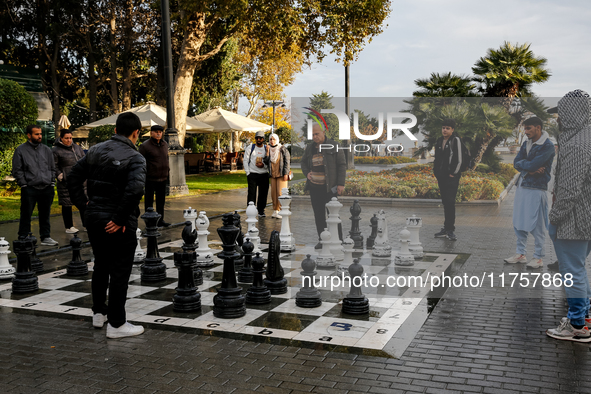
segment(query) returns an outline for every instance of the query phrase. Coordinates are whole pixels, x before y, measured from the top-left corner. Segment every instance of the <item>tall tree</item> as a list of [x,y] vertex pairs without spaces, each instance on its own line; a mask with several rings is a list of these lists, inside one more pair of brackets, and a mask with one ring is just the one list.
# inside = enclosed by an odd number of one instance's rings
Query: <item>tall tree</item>
[[416,79],[414,82],[419,89],[412,93],[414,97],[474,97],[479,95],[475,92],[476,86],[472,81],[471,77],[463,75],[460,75],[449,73],[431,73],[430,78]]

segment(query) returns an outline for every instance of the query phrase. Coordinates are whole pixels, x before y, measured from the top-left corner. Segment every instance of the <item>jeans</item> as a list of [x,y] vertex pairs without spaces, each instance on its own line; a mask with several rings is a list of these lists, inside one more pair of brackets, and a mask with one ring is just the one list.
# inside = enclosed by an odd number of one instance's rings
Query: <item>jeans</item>
[[48,186],[42,189],[37,189],[29,186],[21,188],[21,196],[20,219],[18,233],[19,236],[27,236],[30,231],[31,233],[31,217],[36,204],[38,208],[39,219],[40,235],[41,240],[50,237],[50,222],[49,218],[55,192],[53,186]]
[[[247,177],[248,189],[247,200],[247,204],[252,201],[252,202],[256,202],[257,209],[259,214],[263,214],[267,203],[268,192],[269,186],[269,177],[268,173],[258,174],[260,173],[250,173]],[[257,195],[257,187],[258,189],[258,199],[256,199]]]
[[[92,291],[93,305],[92,309],[94,313],[107,314],[109,322],[115,329],[126,322],[125,306],[129,279],[131,274],[135,250],[137,243],[134,229],[127,228],[124,234],[121,229],[113,234],[108,234],[104,229],[107,223],[96,223],[87,227],[89,239],[92,247],[95,260],[91,287]],[[109,296],[108,306],[106,305],[107,289]]]
[[156,212],[161,215],[160,222],[164,222],[164,211],[166,191],[166,186],[167,180],[158,182],[154,181],[146,181],[145,186],[145,211],[149,207],[153,207],[154,197],[154,193],[156,196]]
[[437,178],[443,207],[444,207],[444,229],[447,231],[455,231],[455,202],[460,180],[460,174],[458,174],[453,177],[449,177],[449,175],[443,176],[441,178]]
[[572,275],[572,287],[565,286],[565,291],[569,308],[567,318],[571,320],[571,324],[580,326],[585,324],[584,318],[589,312],[591,290],[585,264],[586,259],[591,251],[591,240],[569,240],[557,239],[557,229],[555,225],[550,224],[548,232],[554,244],[555,251],[559,262],[559,268],[564,284],[567,274]]

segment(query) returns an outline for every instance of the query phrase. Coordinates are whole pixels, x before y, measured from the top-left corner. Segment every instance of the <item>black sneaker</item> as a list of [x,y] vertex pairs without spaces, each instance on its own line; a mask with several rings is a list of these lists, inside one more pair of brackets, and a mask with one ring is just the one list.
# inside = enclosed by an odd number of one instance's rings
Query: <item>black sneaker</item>
[[317,250],[322,249],[322,243],[320,241],[315,245],[314,249]]
[[264,212],[263,213],[259,213],[258,216],[260,218],[265,218],[266,216]]
[[558,260],[553,263],[547,265],[547,268],[552,271],[557,272],[559,272],[559,264]]
[[449,231],[447,234],[447,238],[452,241],[456,241],[457,240],[457,236],[455,235],[453,231]]
[[448,234],[448,232],[443,228],[441,228],[441,231],[435,234],[434,235],[435,238],[447,238]]

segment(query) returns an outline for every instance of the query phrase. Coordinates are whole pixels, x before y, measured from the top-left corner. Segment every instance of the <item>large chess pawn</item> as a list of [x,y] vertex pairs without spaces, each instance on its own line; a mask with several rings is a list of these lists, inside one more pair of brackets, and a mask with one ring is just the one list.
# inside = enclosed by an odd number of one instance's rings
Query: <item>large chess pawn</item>
[[[176,289],[176,293],[173,296],[173,310],[180,312],[193,312],[201,310],[201,295],[197,290],[194,278],[195,258],[195,252],[193,251],[184,250],[183,252],[175,252],[174,257],[178,270],[178,285]],[[186,228],[191,229],[191,225],[190,222]]]
[[[183,252],[181,253],[188,253],[191,258],[191,262],[194,275],[195,284],[198,286],[203,284],[203,273],[201,269],[197,266],[196,258],[197,259],[195,250],[198,246],[196,242],[197,236],[197,231],[193,227],[191,221],[186,221],[182,233],[183,244],[182,248]],[[185,257],[181,256],[177,256],[177,252],[175,252],[174,257],[175,266],[179,268],[181,260]]]
[[248,228],[245,237],[248,237],[254,245],[253,254],[262,253],[259,247],[260,243],[259,231],[256,226],[258,212],[254,202],[250,201],[246,210],[247,219],[246,220]]
[[400,233],[400,244],[401,242],[400,252],[396,255],[395,260],[395,265],[402,266],[410,266],[414,265],[414,256],[410,253],[409,248],[410,239],[411,235],[409,231],[405,227]]
[[39,273],[43,271],[44,267],[43,262],[38,258],[36,254],[37,244],[37,239],[33,234],[32,232],[29,232],[27,237],[31,240],[32,244],[31,263],[31,268],[35,273]]
[[195,222],[198,232],[198,243],[199,247],[196,251],[197,255],[197,266],[202,267],[210,267],[214,265],[213,252],[209,247],[208,242],[208,235],[210,234],[208,230],[210,223],[205,211],[200,211],[197,219]]
[[39,291],[38,283],[38,279],[35,273],[31,268],[31,255],[33,248],[33,244],[31,239],[20,235],[18,239],[13,241],[13,247],[14,251],[17,256],[17,267],[14,278],[12,281],[12,293],[24,293]]
[[254,245],[247,237],[242,246],[242,249],[244,253],[244,264],[242,268],[238,273],[238,282],[245,283],[253,283],[253,270],[251,264],[253,253]]
[[361,290],[361,285],[362,281],[361,277],[363,273],[363,266],[359,263],[359,259],[355,259],[353,264],[349,267],[349,271],[351,279],[351,288],[349,294],[343,299],[342,308],[342,313],[357,315],[369,313],[369,300],[363,294]]
[[281,206],[281,210],[279,214],[282,218],[281,229],[280,233],[281,251],[290,253],[295,251],[295,240],[292,233],[290,229],[290,215],[291,217],[290,205],[292,201],[292,198],[289,194],[288,188],[282,188],[281,193],[282,195],[278,198]]
[[78,237],[78,233],[75,233],[73,237],[70,241],[70,245],[72,249],[72,259],[69,263],[67,267],[67,275],[72,276],[83,276],[88,274],[88,268],[87,263],[82,260],[81,255],[81,249],[82,240]]
[[6,241],[4,237],[0,237],[0,279],[9,279],[14,278],[15,269],[9,262],[8,256],[10,253],[9,248],[10,244]]
[[301,263],[302,269],[301,273],[302,277],[302,288],[297,293],[295,302],[298,307],[309,308],[319,307],[322,303],[320,291],[314,286],[314,278],[317,273],[315,270],[316,264],[310,257],[309,253]]
[[163,263],[158,250],[157,238],[161,235],[158,231],[158,226],[157,225],[161,215],[154,211],[153,207],[149,207],[141,217],[144,221],[146,226],[146,237],[148,238],[147,255],[141,267],[141,281],[146,282],[158,282],[166,279],[166,265]]
[[363,237],[360,230],[359,224],[361,219],[360,216],[362,210],[358,200],[356,199],[353,204],[350,208],[351,218],[350,216],[351,224],[351,229],[349,233],[351,238],[354,242],[354,249],[363,249]]
[[263,257],[260,256],[260,253],[256,253],[256,256],[252,259],[253,273],[253,284],[248,289],[246,293],[246,302],[250,304],[266,304],[271,302],[271,293],[269,289],[265,286],[263,278],[263,274],[265,271],[264,266],[265,262]]
[[422,226],[422,219],[413,214],[412,216],[406,219],[406,226],[411,235],[410,239],[409,248],[410,253],[412,253],[415,259],[422,259],[424,254],[422,245],[419,238],[419,233]]
[[344,257],[343,262],[337,265],[334,275],[339,276],[348,276],[349,274],[348,267],[353,264],[354,242],[349,236],[343,241]]
[[371,233],[366,242],[366,248],[369,249],[373,247],[375,239],[376,239],[377,235],[378,227],[378,223],[379,219],[377,218],[377,214],[374,214],[372,218],[370,220]]
[[321,251],[319,255],[316,260],[316,266],[319,268],[331,268],[335,267],[335,261],[334,257],[331,252],[330,245],[331,234],[326,227],[320,236],[322,247]]
[[134,264],[141,264],[145,258],[146,257],[146,253],[141,247],[142,232],[140,228],[137,228],[136,230],[137,246],[134,255]]
[[341,221],[339,215],[339,211],[343,206],[336,197],[333,197],[330,202],[325,205],[328,210],[328,217],[326,221],[327,222],[328,230],[331,234],[330,241],[330,247],[331,253],[334,257],[335,260],[344,260],[344,254],[341,241],[339,227],[340,229]]
[[227,213],[222,216],[223,227],[217,229],[218,234],[223,244],[223,251],[216,256],[224,261],[223,265],[222,284],[213,298],[214,305],[213,310],[214,316],[220,318],[238,318],[246,315],[245,298],[241,293],[242,288],[237,285],[236,275],[234,269],[234,261],[236,253],[234,248],[236,240],[240,230],[232,224],[234,221],[233,214]]
[[391,257],[392,251],[392,246],[388,243],[388,239],[385,235],[385,230],[379,226],[378,230],[378,234],[374,242],[372,253],[372,256],[379,257]]
[[183,210],[183,216],[185,220],[191,222],[192,226],[192,230],[196,230],[195,222],[197,218],[197,211],[191,207],[188,207],[188,209]]

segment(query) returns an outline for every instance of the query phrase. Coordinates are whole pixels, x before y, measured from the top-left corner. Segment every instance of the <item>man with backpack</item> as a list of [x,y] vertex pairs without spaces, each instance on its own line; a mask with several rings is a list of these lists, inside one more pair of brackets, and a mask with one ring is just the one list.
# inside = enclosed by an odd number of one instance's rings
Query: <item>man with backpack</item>
[[[263,131],[258,131],[255,135],[255,144],[252,144],[246,148],[243,161],[248,183],[247,204],[252,201],[256,203],[259,217],[265,217],[265,209],[267,202],[269,183],[269,174],[268,170],[269,158],[269,147],[264,144],[265,139],[265,135]],[[258,189],[258,200],[257,197],[257,187]]]
[[467,152],[458,136],[454,134],[456,125],[454,119],[445,119],[442,123],[442,137],[438,138],[435,147],[435,158],[433,170],[435,176],[437,180],[444,209],[444,226],[441,231],[435,234],[435,238],[447,238],[453,241],[457,240],[457,236],[454,234],[455,228],[455,201],[462,171],[466,169],[468,161]]

